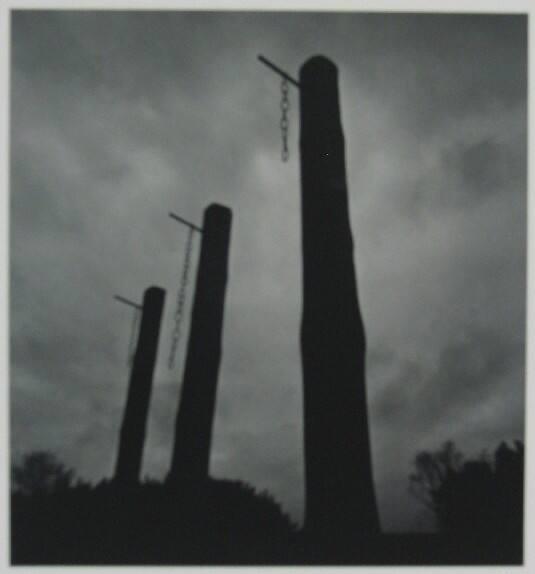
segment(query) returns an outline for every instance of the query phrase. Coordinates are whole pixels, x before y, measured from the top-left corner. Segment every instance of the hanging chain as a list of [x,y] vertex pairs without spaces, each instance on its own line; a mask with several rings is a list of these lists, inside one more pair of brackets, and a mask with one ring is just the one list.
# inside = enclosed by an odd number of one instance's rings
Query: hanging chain
[[189,229],[185,252],[184,263],[177,298],[176,308],[174,318],[174,326],[171,338],[171,345],[168,363],[168,368],[173,370],[175,362],[175,358],[178,345],[180,339],[186,293],[189,275],[192,247],[192,242],[194,229],[190,227]]
[[289,121],[288,123],[289,98],[288,94],[289,88],[287,79],[283,78],[281,82],[281,100],[280,104],[281,114],[280,124],[282,143],[281,157],[283,162],[287,162],[289,157],[288,140],[288,135]]
[[135,309],[134,312],[131,329],[130,338],[128,349],[128,354],[127,363],[130,368],[133,365],[137,344],[138,326],[140,313],[140,309]]

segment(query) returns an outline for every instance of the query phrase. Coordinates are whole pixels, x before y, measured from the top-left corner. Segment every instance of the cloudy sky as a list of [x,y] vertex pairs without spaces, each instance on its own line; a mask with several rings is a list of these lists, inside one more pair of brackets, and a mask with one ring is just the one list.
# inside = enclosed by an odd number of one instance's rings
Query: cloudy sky
[[280,162],[280,80],[255,59],[261,52],[295,76],[306,58],[322,52],[339,65],[351,213],[360,296],[369,345],[367,372],[374,474],[384,529],[399,530],[427,528],[429,519],[407,492],[411,460],[416,452],[454,439],[468,455],[523,435],[526,223],[526,20],[523,16],[271,13],[14,12],[11,24],[10,242],[11,440],[13,457],[33,449],[50,449],[90,481],[112,476],[128,379],[127,354],[133,310],[112,300],[115,293],[138,301],[151,283],[166,288],[167,298],[142,474],[161,479],[168,471],[185,344],[182,339],[174,372],[167,369],[172,320],[187,231],[167,216],[170,209],[199,224],[209,202],[228,204],[234,213],[222,360],[211,462],[213,476],[243,479],[270,491],[297,520],[303,513],[302,399],[299,336],[301,283],[297,93],[291,91],[289,163]]

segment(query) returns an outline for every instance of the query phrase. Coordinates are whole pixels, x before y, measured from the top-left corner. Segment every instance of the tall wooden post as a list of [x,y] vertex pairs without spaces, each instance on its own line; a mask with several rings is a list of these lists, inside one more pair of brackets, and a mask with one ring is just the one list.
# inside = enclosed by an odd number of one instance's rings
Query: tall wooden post
[[136,484],[139,478],[146,431],[146,424],[151,394],[154,368],[156,359],[161,320],[165,296],[165,290],[154,286],[147,289],[144,294],[139,334],[130,377],[128,395],[121,428],[119,448],[115,474],[115,482],[122,485],[129,485]]
[[202,240],[190,329],[180,402],[176,418],[175,435],[170,472],[168,479],[170,483],[176,483],[182,480],[198,483],[208,477],[211,440],[219,369],[221,357],[224,305],[228,271],[228,261],[232,213],[230,209],[222,205],[212,204],[205,210],[202,231]]
[[305,525],[307,531],[333,539],[347,535],[378,533],[379,522],[372,475],[365,382],[365,334],[359,306],[353,256],[353,243],[349,219],[344,144],[340,115],[337,68],[329,59],[318,55],[305,62],[300,71],[300,136],[302,196],[303,304],[301,343],[304,385],[306,510]]

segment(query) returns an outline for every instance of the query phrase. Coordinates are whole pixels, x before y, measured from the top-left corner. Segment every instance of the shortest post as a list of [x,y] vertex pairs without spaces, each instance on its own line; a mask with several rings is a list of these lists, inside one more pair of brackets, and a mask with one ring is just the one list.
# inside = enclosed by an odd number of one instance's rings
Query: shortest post
[[127,399],[120,434],[119,448],[114,480],[118,484],[123,486],[136,484],[139,480],[146,430],[146,425],[152,387],[153,376],[157,353],[158,342],[165,295],[165,291],[159,287],[152,286],[145,290],[143,301],[140,329],[131,372]]

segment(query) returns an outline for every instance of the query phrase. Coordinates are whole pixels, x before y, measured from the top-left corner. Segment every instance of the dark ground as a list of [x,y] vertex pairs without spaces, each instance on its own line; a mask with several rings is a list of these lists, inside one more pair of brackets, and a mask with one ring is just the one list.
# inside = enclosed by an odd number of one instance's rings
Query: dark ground
[[48,494],[13,494],[11,500],[11,562],[15,565],[59,564],[66,565],[143,564],[166,565],[264,565],[309,565],[313,564],[352,565],[468,565],[522,564],[522,537],[502,532],[477,536],[477,532],[466,532],[462,535],[426,534],[388,534],[327,545],[324,540],[310,540],[294,525],[268,493],[257,493],[252,487],[240,482],[211,479],[202,487],[177,490],[155,483],[119,490],[106,481],[94,487],[83,485]]

